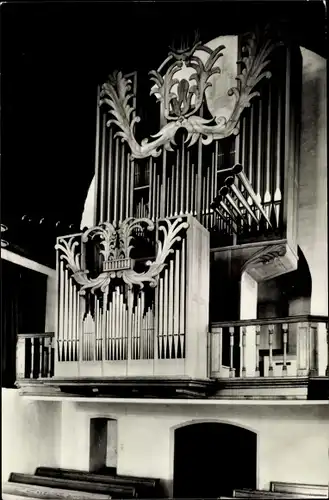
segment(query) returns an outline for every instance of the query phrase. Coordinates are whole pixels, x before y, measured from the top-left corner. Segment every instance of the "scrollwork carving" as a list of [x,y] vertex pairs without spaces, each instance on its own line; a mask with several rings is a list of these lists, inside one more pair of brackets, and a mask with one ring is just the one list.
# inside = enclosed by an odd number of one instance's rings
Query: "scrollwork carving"
[[[142,273],[138,273],[133,269],[121,269],[117,270],[113,269],[101,272],[97,277],[92,279],[88,277],[88,270],[82,269],[81,256],[77,251],[79,243],[74,236],[68,240],[63,239],[59,241],[55,248],[61,252],[60,258],[66,261],[67,266],[72,272],[73,279],[81,286],[80,293],[83,294],[89,288],[93,293],[98,289],[105,293],[114,278],[120,278],[131,288],[134,284],[142,288],[146,282],[152,287],[156,286],[160,274],[166,264],[166,259],[173,251],[172,247],[176,242],[181,240],[179,233],[183,230],[188,228],[188,223],[183,221],[181,218],[177,218],[173,223],[166,219],[163,221],[165,225],[158,228],[164,235],[163,242],[158,241],[158,248],[155,260],[147,262],[148,270]],[[90,236],[92,240],[97,235],[101,237],[103,249],[101,252],[104,257],[110,260],[125,258],[129,258],[132,247],[131,243],[133,236],[132,231],[138,228],[143,229],[144,225],[148,231],[154,230],[154,225],[152,221],[148,219],[138,219],[128,218],[116,229],[111,223],[104,223],[99,226],[88,229],[82,236],[82,241],[87,242]]]
[[[256,35],[248,35],[244,49],[245,55],[240,62],[243,66],[241,73],[235,78],[240,82],[239,86],[228,89],[227,94],[235,100],[232,112],[228,119],[222,116],[218,116],[206,119],[197,114],[204,100],[205,91],[212,84],[208,81],[212,75],[221,71],[216,64],[226,46],[221,45],[213,50],[199,42],[195,43],[192,49],[179,52],[171,51],[165,61],[158,69],[150,72],[151,79],[155,84],[151,90],[151,94],[158,94],[158,101],[163,102],[164,116],[167,122],[153,137],[151,143],[147,137],[138,143],[135,137],[135,124],[141,120],[138,116],[131,118],[134,108],[130,103],[134,95],[131,91],[131,82],[125,78],[121,71],[114,72],[102,87],[100,104],[106,103],[109,107],[109,113],[114,117],[107,122],[108,126],[114,123],[119,129],[116,136],[127,142],[131,150],[132,158],[156,157],[160,155],[162,146],[171,152],[176,132],[180,127],[186,128],[188,134],[185,141],[191,147],[201,136],[203,144],[209,144],[215,139],[222,139],[239,132],[238,125],[241,114],[245,107],[250,106],[250,101],[260,93],[254,89],[263,78],[270,78],[271,73],[265,70],[269,63],[268,57],[275,46],[269,39],[262,44],[258,45]],[[173,76],[185,65],[196,70],[188,79],[179,80]],[[207,53],[208,57],[205,63],[196,55],[197,51]],[[177,83],[177,91],[173,93],[173,88]],[[167,71],[162,74],[165,67]]]

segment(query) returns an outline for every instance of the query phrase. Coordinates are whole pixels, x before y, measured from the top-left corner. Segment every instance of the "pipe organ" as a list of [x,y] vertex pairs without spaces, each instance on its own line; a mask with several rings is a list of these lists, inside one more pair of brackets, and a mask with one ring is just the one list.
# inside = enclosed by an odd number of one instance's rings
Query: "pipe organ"
[[[211,246],[216,247],[258,240],[285,238],[287,234],[295,234],[296,189],[299,142],[298,122],[300,114],[301,76],[301,55],[293,48],[267,40],[259,48],[264,57],[258,62],[266,67],[265,78],[260,78],[259,69],[254,70],[255,75],[249,84],[253,84],[252,91],[261,94],[248,101],[249,107],[242,107],[237,126],[232,134],[204,139],[202,128],[198,140],[187,142],[189,128],[177,126],[171,147],[161,145],[157,155],[147,154],[133,158],[126,139],[120,139],[125,134],[115,120],[111,120],[111,108],[108,104],[106,85],[97,92],[101,96],[97,114],[96,185],[95,224],[104,219],[119,221],[128,216],[158,218],[189,214],[195,216],[211,233]],[[220,192],[227,170],[237,163],[242,165],[244,174],[266,215],[257,222],[260,212],[239,178],[235,179],[234,185],[224,194]],[[238,61],[253,55],[248,44],[244,47],[244,38],[239,36],[238,51],[233,57]],[[237,196],[234,187],[243,193],[250,207],[249,211]],[[209,117],[206,99],[200,113],[206,121]],[[137,75],[129,87],[137,89]],[[172,123],[161,116],[154,126],[165,119],[167,126]],[[238,89],[244,86],[240,79]],[[134,109],[131,114],[136,118]]]
[[[139,226],[127,236],[126,227],[131,219],[118,226],[118,236],[112,224],[110,228],[95,228],[92,237],[103,242],[107,239],[109,245],[103,244],[103,253],[98,252],[98,269],[102,270],[95,279],[88,276],[87,233],[59,238],[57,242],[58,256],[58,286],[59,292],[57,343],[57,365],[56,374],[60,376],[156,375],[207,376],[204,372],[206,364],[198,364],[194,358],[207,355],[208,307],[209,242],[208,232],[191,215],[172,219],[158,220],[155,226],[150,219],[134,219],[130,225]],[[138,258],[138,240],[146,230],[142,226],[143,222],[159,237],[157,255],[150,256],[148,261],[144,258]],[[107,260],[109,247],[113,250],[115,237],[122,238],[127,237],[126,258],[120,258],[120,251]]]
[[[140,118],[137,113],[138,81],[136,72],[128,75],[116,70],[98,90],[97,97],[95,164],[95,199],[94,226],[80,234],[58,238],[56,247],[59,297],[56,355],[56,374],[60,376],[127,376],[146,375],[207,377],[209,306],[209,263],[210,246],[214,248],[258,241],[290,239],[290,246],[295,245],[298,168],[298,116],[300,105],[300,55],[294,49],[267,38],[249,34],[245,37],[232,37],[236,52],[227,52],[225,45],[203,44],[197,40],[191,49],[172,51],[158,69],[150,72],[151,92],[161,104],[156,120],[148,125],[161,128],[148,138],[141,138],[137,131]],[[235,85],[225,89],[225,67],[236,65]]]

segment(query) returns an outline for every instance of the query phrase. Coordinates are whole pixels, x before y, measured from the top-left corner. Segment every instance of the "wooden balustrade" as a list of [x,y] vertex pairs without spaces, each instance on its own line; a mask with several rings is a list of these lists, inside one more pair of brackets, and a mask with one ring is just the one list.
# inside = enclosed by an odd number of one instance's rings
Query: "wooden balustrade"
[[19,334],[17,339],[16,354],[16,378],[17,380],[29,378],[31,379],[46,378],[52,377],[54,373],[54,347],[53,342],[54,336],[54,332],[46,333],[33,333]]
[[[211,376],[220,378],[253,376],[258,377],[293,377],[313,375],[324,376],[329,373],[328,333],[326,327],[328,317],[320,316],[297,316],[291,317],[233,321],[229,322],[213,323],[211,329],[211,367],[210,372]],[[252,359],[248,359],[248,349],[250,340],[254,343],[256,354]],[[255,328],[255,335],[248,336],[249,328]],[[255,367],[250,365],[256,359]]]

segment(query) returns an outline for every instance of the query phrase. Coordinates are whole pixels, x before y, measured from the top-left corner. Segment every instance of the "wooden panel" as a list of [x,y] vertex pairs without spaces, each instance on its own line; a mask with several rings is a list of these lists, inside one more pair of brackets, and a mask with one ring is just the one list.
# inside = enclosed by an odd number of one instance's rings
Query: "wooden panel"
[[34,485],[30,485],[12,482],[2,484],[2,500],[7,500],[24,499],[28,498],[33,499],[47,499],[51,500],[55,499],[80,500],[110,500],[111,496],[107,494],[91,493],[84,492],[77,490],[71,490]]
[[319,497],[328,498],[328,485],[304,484],[283,482],[279,482],[275,481],[270,483],[271,491],[279,493],[306,494],[311,496],[314,495]]
[[49,478],[26,474],[14,473],[10,474],[9,482],[41,486],[86,492],[106,494],[117,498],[123,495],[126,498],[131,498],[135,497],[135,489],[127,486],[112,485],[101,483],[91,483],[87,481],[75,481],[66,479],[54,478]]
[[186,375],[201,378],[207,378],[207,348],[209,325],[209,281],[210,249],[209,232],[195,219],[189,216],[188,221],[190,226],[187,232],[187,240],[186,244],[187,254],[186,277]]

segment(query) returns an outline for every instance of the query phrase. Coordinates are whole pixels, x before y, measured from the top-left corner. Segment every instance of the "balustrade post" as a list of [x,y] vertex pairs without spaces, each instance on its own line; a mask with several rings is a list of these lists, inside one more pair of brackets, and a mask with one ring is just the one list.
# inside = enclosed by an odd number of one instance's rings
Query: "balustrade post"
[[35,347],[34,342],[35,340],[32,336],[31,341],[31,363],[30,374],[30,378],[34,378],[34,367],[35,351]]
[[258,377],[260,376],[259,359],[260,338],[261,325],[257,325],[255,329],[256,333],[256,363],[255,372],[255,376]]
[[54,338],[50,337],[48,339],[48,347],[47,366],[47,377],[50,378],[52,373],[52,355],[53,343],[53,339]]
[[247,330],[246,327],[242,327],[242,339],[241,337],[242,343],[242,377],[246,377],[246,334]]
[[313,325],[316,332],[316,337],[313,343],[313,355],[311,358],[312,363],[311,368],[316,375],[321,376],[329,376],[329,354],[328,331],[328,323],[320,322]]
[[40,337],[39,340],[39,378],[41,378],[44,372],[44,351],[43,347],[44,339]]
[[309,372],[309,324],[307,323],[298,323],[297,338],[297,376],[308,376]]
[[26,361],[26,339],[21,337],[18,337],[16,347],[16,378],[19,379],[24,379],[25,377]]
[[233,327],[229,327],[230,341],[230,369],[229,374],[230,378],[233,378],[235,375],[235,370],[233,364],[234,343],[234,334],[235,328]]
[[222,365],[222,328],[221,327],[217,328],[213,328],[211,334],[211,368],[210,372],[211,376],[220,376],[221,369]]
[[282,325],[283,337],[283,361],[282,372],[282,376],[286,376],[287,374],[287,352],[288,332],[288,323],[287,325],[286,323]]
[[268,374],[269,376],[273,376],[273,341],[274,325],[269,325],[268,328],[268,334],[269,354],[269,367]]

